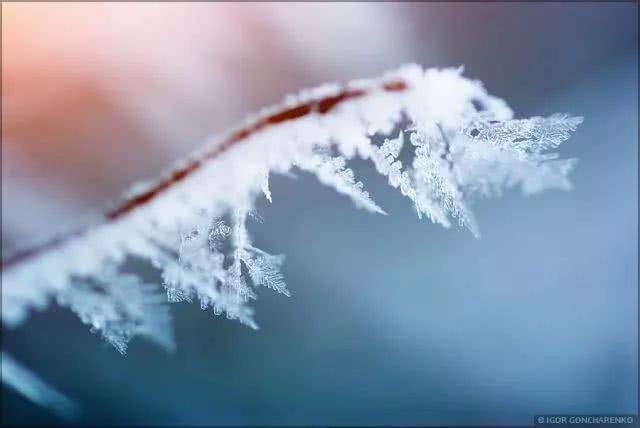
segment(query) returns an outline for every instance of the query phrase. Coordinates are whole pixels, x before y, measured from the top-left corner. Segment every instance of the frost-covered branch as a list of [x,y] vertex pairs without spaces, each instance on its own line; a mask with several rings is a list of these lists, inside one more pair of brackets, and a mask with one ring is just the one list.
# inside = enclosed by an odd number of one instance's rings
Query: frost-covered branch
[[370,160],[381,175],[411,201],[418,213],[447,228],[455,221],[479,237],[479,229],[470,206],[478,198],[499,195],[506,189],[520,187],[526,195],[550,188],[569,189],[568,174],[575,165],[575,159],[560,160],[553,151],[580,125],[582,118],[563,115],[516,120],[505,102],[488,94],[480,82],[463,78],[461,69],[427,69],[411,64],[377,79],[355,81],[342,86],[330,84],[287,97],[281,105],[263,111],[221,140],[213,140],[156,182],[134,186],[119,206],[105,214],[104,221],[31,251],[17,255],[3,262],[2,325],[16,327],[27,317],[29,309],[46,307],[51,297],[68,306],[123,353],[130,338],[137,334],[147,335],[166,346],[171,347],[167,314],[153,290],[119,267],[127,257],[145,258],[160,271],[169,301],[199,300],[201,307],[256,328],[249,302],[257,297],[256,288],[263,286],[285,295],[290,296],[280,269],[285,257],[268,253],[253,246],[247,227],[255,199],[261,195],[272,201],[268,178],[271,173],[287,174],[294,167],[316,174],[320,182],[351,198],[357,206],[375,213],[383,213],[347,164],[355,156]]

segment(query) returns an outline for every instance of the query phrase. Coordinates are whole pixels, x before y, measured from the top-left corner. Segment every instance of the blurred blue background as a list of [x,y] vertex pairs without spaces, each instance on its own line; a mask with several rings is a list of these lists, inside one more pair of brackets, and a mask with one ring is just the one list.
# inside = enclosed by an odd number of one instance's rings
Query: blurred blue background
[[[302,172],[296,180],[276,175],[271,182],[274,204],[258,203],[264,223],[249,225],[258,247],[287,255],[284,273],[293,295],[290,299],[261,289],[255,307],[260,330],[253,331],[187,304],[173,304],[178,351],[170,354],[140,339],[134,340],[125,358],[104,344],[70,313],[56,307],[34,315],[19,330],[2,332],[3,347],[82,406],[84,422],[111,424],[339,425],[424,424],[531,424],[536,414],[635,414],[638,410],[638,3],[492,3],[340,4],[221,5],[197,5],[211,12],[210,25],[234,28],[227,33],[192,36],[201,44],[257,39],[220,59],[223,72],[210,76],[226,88],[237,78],[238,100],[209,98],[186,112],[131,119],[129,129],[121,125],[127,109],[114,101],[103,107],[104,82],[92,74],[82,77],[96,85],[95,97],[76,104],[91,105],[106,124],[73,134],[79,142],[111,147],[111,162],[85,168],[92,158],[75,150],[80,167],[69,180],[60,176],[73,169],[59,158],[37,158],[47,145],[68,139],[69,134],[42,123],[79,124],[72,97],[52,104],[76,113],[57,118],[53,112],[28,116],[27,125],[3,113],[3,159],[35,160],[40,176],[25,184],[17,164],[3,165],[3,253],[29,241],[37,227],[39,237],[60,224],[79,222],[78,211],[114,198],[127,182],[156,173],[168,160],[196,145],[207,132],[219,132],[256,107],[277,101],[286,92],[325,81],[376,75],[405,61],[429,66],[465,66],[465,75],[482,80],[491,93],[506,99],[519,117],[565,112],[586,117],[584,123],[561,150],[562,156],[579,158],[571,193],[550,191],[532,198],[513,193],[475,206],[483,237],[477,241],[464,229],[447,230],[417,219],[410,205],[367,165],[356,163],[356,172],[389,216],[375,216],[356,209],[349,201]],[[7,423],[57,423],[55,417],[2,387],[2,420]],[[16,86],[2,90],[18,100],[31,77],[55,73],[9,58],[4,77]],[[37,192],[39,180],[54,182],[65,196],[52,198],[60,217],[46,222],[40,213],[29,225],[28,206],[48,203]],[[168,19],[172,24],[157,49],[191,50],[191,40],[179,30],[192,24],[192,16],[171,12]],[[180,120],[199,121],[187,130],[156,129],[168,142],[163,150],[149,145],[155,134],[130,129],[161,126],[164,116]],[[87,178],[93,187],[83,194],[78,178],[104,167],[104,176]],[[36,192],[28,205],[13,199],[31,183]],[[191,95],[160,85],[167,94],[189,102]],[[119,144],[136,151],[133,141],[140,141],[140,152],[128,157]],[[109,168],[125,159],[128,169],[108,174]],[[3,4],[3,37],[12,17]],[[225,119],[207,126],[210,110]],[[82,28],[70,26],[67,37],[77,37]],[[141,49],[140,62],[153,53]],[[60,23],[70,15],[58,9]],[[3,47],[3,56],[20,53]],[[178,73],[173,85],[182,86]]]

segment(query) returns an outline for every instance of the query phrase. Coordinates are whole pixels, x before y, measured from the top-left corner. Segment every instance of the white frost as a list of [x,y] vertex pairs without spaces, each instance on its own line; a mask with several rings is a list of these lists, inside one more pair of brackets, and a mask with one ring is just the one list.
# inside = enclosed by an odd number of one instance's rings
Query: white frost
[[297,166],[304,170],[310,171],[316,175],[321,183],[334,188],[338,192],[349,196],[357,207],[363,208],[369,211],[382,214],[386,214],[371,198],[368,192],[364,190],[364,185],[361,181],[356,181],[353,170],[346,167],[346,160],[341,156],[333,157],[323,153],[316,153],[309,156],[305,156],[296,162]]
[[77,314],[83,323],[88,324],[93,332],[100,333],[104,339],[112,345],[122,354],[126,353],[128,343],[133,336],[140,335],[145,336],[169,350],[174,348],[170,316],[166,300],[156,285],[144,283],[138,276],[131,274],[120,274],[111,266],[107,266],[99,277],[90,280],[76,281],[57,295],[57,301],[62,307],[67,307]]

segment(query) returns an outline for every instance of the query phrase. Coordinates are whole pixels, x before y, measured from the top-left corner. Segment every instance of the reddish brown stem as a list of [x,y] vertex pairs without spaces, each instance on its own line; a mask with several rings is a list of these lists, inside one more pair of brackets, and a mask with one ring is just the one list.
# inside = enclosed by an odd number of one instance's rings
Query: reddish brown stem
[[[160,181],[152,187],[123,201],[115,208],[105,213],[105,222],[113,221],[133,210],[149,202],[174,184],[183,180],[195,171],[205,162],[215,158],[236,144],[244,140],[248,137],[270,126],[276,125],[303,117],[313,112],[321,114],[327,113],[344,101],[361,97],[370,93],[371,89],[346,89],[335,95],[313,100],[279,111],[258,119],[254,122],[237,130],[209,152],[205,152],[199,159],[193,160],[184,166],[174,170],[164,179]],[[62,244],[70,238],[79,236],[87,232],[89,228],[85,227],[72,233],[55,239],[39,246],[14,254],[1,262],[3,270]],[[381,87],[382,91],[391,92],[405,91],[408,87],[405,81],[399,80],[384,83]]]

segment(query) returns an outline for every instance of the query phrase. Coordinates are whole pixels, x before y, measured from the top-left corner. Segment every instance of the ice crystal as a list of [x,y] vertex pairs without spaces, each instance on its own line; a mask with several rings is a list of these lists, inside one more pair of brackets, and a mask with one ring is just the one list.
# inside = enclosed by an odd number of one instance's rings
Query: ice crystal
[[525,158],[527,154],[538,153],[555,149],[563,142],[570,138],[571,134],[583,120],[581,117],[571,117],[565,114],[555,114],[548,117],[533,117],[529,119],[501,121],[491,120],[473,120],[466,127],[464,133],[476,141],[488,143],[499,147],[505,150],[514,152]]
[[325,153],[316,153],[310,156],[306,156],[297,161],[296,165],[302,169],[314,173],[322,184],[332,187],[338,192],[349,196],[357,207],[363,208],[369,211],[377,213],[386,214],[371,198],[368,192],[364,190],[364,185],[361,181],[356,181],[353,170],[346,167],[346,161],[344,157],[340,156],[332,157]]
[[240,320],[244,324],[257,329],[252,309],[247,306],[247,302],[256,298],[256,294],[251,286],[265,286],[285,295],[290,296],[280,270],[284,257],[271,255],[253,246],[246,227],[246,222],[249,214],[247,209],[235,209],[231,216],[232,226],[219,218],[181,235],[177,258],[168,255],[162,263],[164,267],[163,278],[170,302],[198,299],[202,309],[212,308],[215,315],[225,314],[227,318]]
[[144,283],[138,276],[130,274],[118,274],[113,266],[108,266],[99,277],[87,279],[77,279],[66,289],[57,296],[57,303],[68,308],[78,315],[82,322],[90,326],[92,332],[100,333],[105,340],[112,345],[122,354],[126,353],[128,343],[133,336],[140,335],[145,336],[168,349],[172,349],[174,345],[169,311],[164,298],[155,284]]

